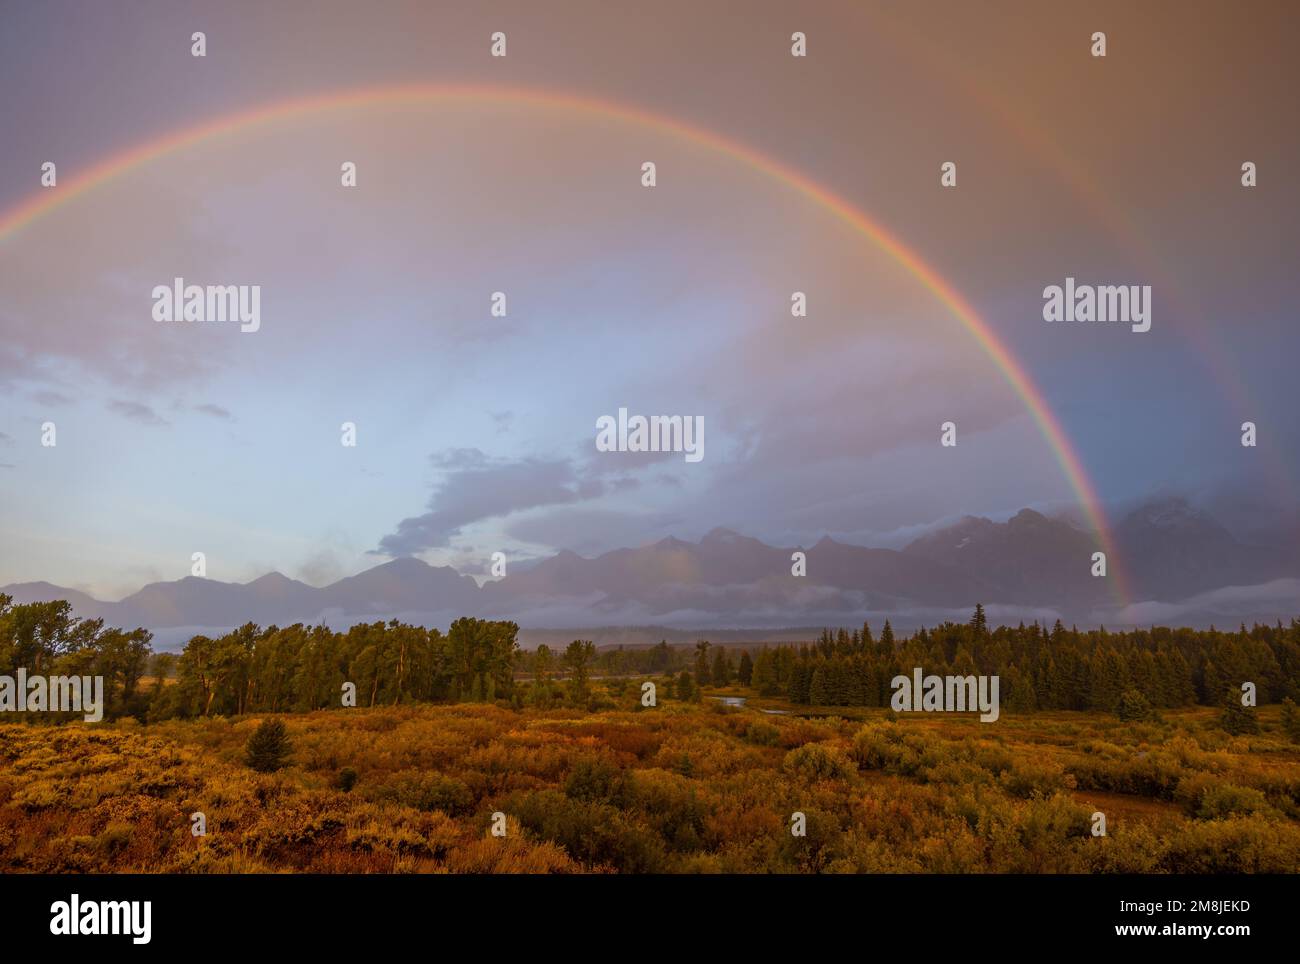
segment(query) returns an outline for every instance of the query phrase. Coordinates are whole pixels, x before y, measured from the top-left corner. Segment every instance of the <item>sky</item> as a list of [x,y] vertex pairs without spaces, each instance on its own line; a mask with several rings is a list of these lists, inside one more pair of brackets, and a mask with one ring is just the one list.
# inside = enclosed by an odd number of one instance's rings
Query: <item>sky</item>
[[[243,582],[274,569],[317,586],[404,554],[483,575],[494,551],[525,561],[568,548],[584,555],[727,526],[776,544],[811,544],[822,536],[891,548],[969,513],[1004,519],[1025,506],[1079,514],[1078,496],[1025,404],[968,329],[899,259],[770,169],[782,167],[848,203],[905,244],[970,304],[1040,390],[1111,517],[1155,493],[1186,493],[1238,528],[1259,530],[1294,507],[1300,457],[1293,377],[1297,332],[1297,13],[1286,4],[1160,3],[1129,4],[775,3],[557,3],[3,3],[0,20],[0,584],[43,579],[109,599],[189,572],[192,552],[205,552],[210,578]],[[10,213],[124,153],[203,123],[280,103],[396,86],[493,87],[493,96],[379,97],[233,126],[145,160],[8,231]],[[1043,288],[1066,281],[1152,286],[1152,327],[1043,321]],[[178,276],[193,284],[261,285],[261,326],[153,321],[151,291]],[[703,417],[705,458],[596,451],[596,419],[628,412]],[[561,97],[600,100],[616,110],[567,108]],[[791,292],[807,293],[808,317],[791,317]],[[958,424],[957,447],[939,446],[941,423]],[[1239,445],[1244,420],[1257,422],[1258,446]],[[1258,186],[1241,186],[1242,162],[1257,164]],[[807,57],[791,57],[792,32],[807,35]],[[1090,56],[1093,32],[1107,33],[1107,56]],[[507,56],[491,57],[492,32],[506,33]],[[342,162],[357,164],[357,186],[340,184]],[[206,33],[206,57],[191,56],[192,32]],[[342,423],[356,424],[357,446],[340,445]],[[41,187],[44,162],[56,162],[58,184]],[[43,423],[56,423],[57,446],[41,446]],[[956,187],[939,183],[945,161],[956,163]],[[495,291],[507,294],[505,318],[489,311]],[[656,163],[656,186],[641,185],[643,162]]]

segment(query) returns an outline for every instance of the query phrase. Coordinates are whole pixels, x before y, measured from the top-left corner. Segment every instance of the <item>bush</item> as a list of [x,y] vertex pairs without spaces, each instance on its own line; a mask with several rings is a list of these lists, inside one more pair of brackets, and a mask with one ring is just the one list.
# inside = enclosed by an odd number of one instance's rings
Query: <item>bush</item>
[[439,811],[453,816],[467,812],[473,805],[473,795],[467,785],[459,780],[436,773],[407,771],[397,775],[379,796],[383,798],[395,798],[397,802],[421,811]]
[[1209,820],[1267,812],[1269,807],[1264,794],[1255,789],[1227,784],[1219,784],[1206,789],[1200,800],[1196,813],[1197,818]]
[[292,749],[284,722],[276,717],[262,722],[247,742],[245,755],[247,766],[259,772],[272,772],[280,769],[286,765]]
[[355,785],[359,775],[353,767],[345,767],[340,770],[335,779],[335,787],[345,793],[350,792]]
[[852,760],[839,748],[823,744],[807,744],[786,753],[783,766],[787,771],[810,780],[847,780],[856,775],[856,768]]

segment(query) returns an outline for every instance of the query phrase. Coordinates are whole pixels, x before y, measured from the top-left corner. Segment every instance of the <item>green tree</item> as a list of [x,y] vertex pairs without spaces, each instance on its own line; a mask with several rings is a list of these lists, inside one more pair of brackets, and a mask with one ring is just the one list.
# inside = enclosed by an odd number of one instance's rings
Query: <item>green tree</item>
[[812,673],[809,689],[808,702],[815,706],[826,705],[831,701],[827,683],[827,673],[824,666],[818,666]]
[[1240,691],[1229,688],[1224,698],[1219,722],[1222,729],[1232,735],[1254,734],[1259,732],[1259,724],[1253,708],[1244,706],[1241,701],[1241,695]]
[[676,698],[683,701],[691,701],[695,699],[698,693],[690,672],[684,669],[677,678],[676,685]]
[[711,644],[707,641],[701,640],[696,642],[695,675],[695,681],[701,686],[710,685],[712,681],[707,655]]
[[1117,711],[1119,718],[1123,721],[1129,722],[1146,721],[1154,719],[1155,711],[1151,703],[1141,691],[1136,689],[1128,689],[1122,694],[1118,702]]
[[725,686],[730,682],[731,669],[729,660],[724,647],[720,646],[716,648],[711,673],[712,685]]
[[590,698],[589,677],[589,667],[595,656],[594,642],[575,640],[569,644],[564,653],[563,661],[570,674],[569,685],[570,697],[575,704],[585,703]]
[[258,772],[272,772],[285,766],[292,749],[284,722],[278,718],[270,718],[263,721],[247,742],[245,754],[247,765]]
[[741,652],[738,666],[737,675],[740,682],[745,686],[749,686],[752,682],[754,666],[747,648]]
[[1283,700],[1282,715],[1282,728],[1291,741],[1300,743],[1300,710],[1291,698],[1287,697]]

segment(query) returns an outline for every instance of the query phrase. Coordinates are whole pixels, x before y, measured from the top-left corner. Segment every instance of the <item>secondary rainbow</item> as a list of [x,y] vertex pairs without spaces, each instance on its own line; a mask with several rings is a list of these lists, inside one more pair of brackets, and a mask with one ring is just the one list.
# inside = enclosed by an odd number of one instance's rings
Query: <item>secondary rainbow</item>
[[781,182],[850,225],[907,270],[966,328],[1025,406],[1055,458],[1107,554],[1109,582],[1120,606],[1130,599],[1111,529],[1097,493],[1078,455],[1035,382],[966,299],[911,248],[855,206],[799,172],[736,141],[686,123],[631,106],[565,92],[478,85],[409,84],[366,88],[290,99],[217,117],[170,133],[118,153],[55,188],[41,190],[0,216],[0,245],[34,221],[137,166],[210,138],[291,117],[370,105],[475,100],[581,112],[616,121],[660,129],[733,158]]

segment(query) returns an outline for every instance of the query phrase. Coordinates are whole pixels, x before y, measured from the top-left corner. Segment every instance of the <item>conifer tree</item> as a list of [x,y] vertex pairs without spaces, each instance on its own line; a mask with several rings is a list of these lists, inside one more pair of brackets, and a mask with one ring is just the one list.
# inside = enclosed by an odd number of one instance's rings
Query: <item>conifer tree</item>
[[742,650],[739,661],[737,674],[738,678],[742,685],[750,686],[753,676],[754,666],[748,650]]
[[1232,736],[1259,733],[1259,725],[1254,709],[1241,704],[1241,692],[1230,688],[1226,692],[1223,700],[1221,713],[1219,721],[1222,728]]
[[262,722],[246,744],[245,756],[248,767],[260,772],[273,772],[285,766],[292,749],[283,720],[276,718],[270,718]]

